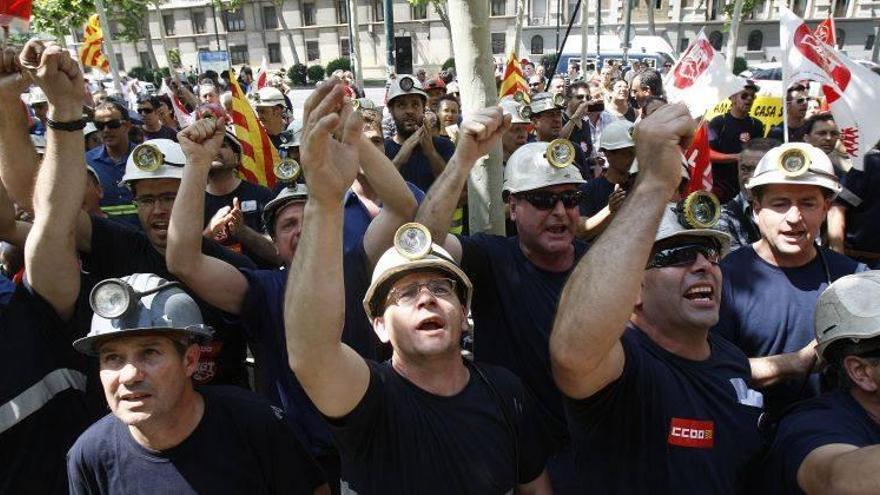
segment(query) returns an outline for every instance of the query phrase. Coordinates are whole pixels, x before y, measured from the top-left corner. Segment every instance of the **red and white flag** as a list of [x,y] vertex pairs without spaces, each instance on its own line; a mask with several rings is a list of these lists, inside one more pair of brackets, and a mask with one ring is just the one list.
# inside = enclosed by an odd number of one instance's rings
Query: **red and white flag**
[[182,129],[192,124],[194,119],[191,113],[187,111],[183,104],[163,79],[163,80],[160,90],[160,94],[166,94],[172,102],[174,115],[181,129]]
[[263,56],[259,70],[253,84],[252,83],[253,88],[251,88],[249,92],[255,92],[260,89],[266,86],[268,79],[268,71],[269,73],[267,58]]
[[841,139],[856,169],[863,170],[864,155],[880,141],[880,120],[874,107],[880,99],[880,76],[850,59],[818,38],[799,17],[785,7],[780,7],[780,38],[783,49],[782,62],[783,86],[788,87],[795,81],[807,79],[821,83],[831,111],[841,132]]
[[712,172],[710,157],[709,136],[707,122],[703,121],[694,134],[693,141],[684,154],[687,161],[690,179],[688,186],[688,193],[700,190],[711,191],[713,187]]
[[16,33],[24,33],[28,31],[32,10],[32,0],[0,0],[0,26],[5,31]]
[[727,68],[724,57],[713,48],[702,30],[697,37],[681,57],[673,66],[664,80],[664,86],[669,102],[684,102],[688,107],[693,117],[698,118],[714,105],[743,89],[743,80],[737,77]]
[[819,40],[832,47],[836,46],[836,37],[833,17],[828,17],[819,24],[813,33]]

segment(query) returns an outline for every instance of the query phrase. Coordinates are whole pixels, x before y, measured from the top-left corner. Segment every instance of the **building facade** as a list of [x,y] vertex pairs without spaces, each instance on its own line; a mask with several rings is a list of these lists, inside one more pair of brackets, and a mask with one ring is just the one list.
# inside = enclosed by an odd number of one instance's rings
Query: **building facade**
[[[228,50],[233,66],[259,66],[264,56],[272,69],[290,68],[295,60],[282,25],[286,24],[301,64],[326,66],[331,60],[349,55],[350,48],[348,0],[248,0],[235,12],[218,11],[206,0],[171,0],[150,13],[149,25],[152,45],[159,66],[168,66],[160,35],[160,16],[168,48],[179,50],[182,66],[196,68],[198,51]],[[728,42],[729,34],[725,29],[724,0],[635,0],[632,16],[633,35],[652,34],[650,19],[653,13],[653,34],[665,39],[674,51],[681,51],[704,28],[712,43],[719,49]],[[838,44],[852,59],[876,60],[878,53],[876,42],[880,20],[880,1],[860,0],[791,0],[787,5],[804,18],[817,23],[833,11],[836,23]],[[393,0],[394,39],[398,56],[411,58],[412,66],[435,71],[453,54],[450,33],[432,6],[413,7],[405,0]],[[556,52],[557,35],[562,38],[579,0],[524,0],[527,10],[517,55],[534,60]],[[778,6],[786,4],[777,0],[759,0],[754,11],[746,14],[740,31],[738,53],[752,63],[770,62],[779,58],[779,28],[775,13]],[[364,78],[385,78],[386,64],[383,0],[356,0],[361,62]],[[512,49],[517,0],[487,0],[490,5],[489,29],[493,53],[500,61]],[[590,38],[595,36],[597,6],[601,5],[601,34],[622,36],[625,8],[624,0],[589,0],[586,4]],[[115,43],[120,70],[151,65],[145,41],[135,43]],[[572,33],[580,33],[580,12],[573,22]],[[602,50],[616,51],[620,48],[602,46]]]

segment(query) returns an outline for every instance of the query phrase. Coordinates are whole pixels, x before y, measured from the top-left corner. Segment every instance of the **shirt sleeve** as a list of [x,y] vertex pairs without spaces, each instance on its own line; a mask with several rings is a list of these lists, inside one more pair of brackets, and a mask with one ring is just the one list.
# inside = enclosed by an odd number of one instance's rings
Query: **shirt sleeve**
[[719,146],[721,137],[721,130],[723,126],[723,115],[719,115],[714,118],[710,121],[708,125],[709,137],[709,143],[711,148],[715,149]]
[[266,439],[269,443],[270,455],[266,457],[272,465],[271,478],[268,482],[273,486],[272,493],[312,495],[315,488],[327,482],[326,477],[317,462],[311,457],[300,439],[289,425],[280,409],[272,407],[274,413],[268,423]]
[[87,495],[100,493],[96,482],[86,468],[86,464],[82,450],[79,445],[75,444],[67,454],[67,469],[69,493],[72,495]]
[[341,445],[340,451],[351,452],[356,458],[361,455],[375,429],[375,425],[379,423],[383,410],[382,406],[384,402],[384,381],[379,370],[380,364],[367,360],[370,371],[370,381],[367,389],[360,401],[351,412],[341,418],[330,418],[325,416],[335,437]]
[[435,137],[434,140],[435,147],[446,163],[448,162],[454,153],[455,147],[451,140],[447,138],[441,137]]
[[83,258],[88,268],[88,271],[97,277],[102,278],[129,274],[131,271],[129,258],[134,257],[139,257],[145,248],[146,239],[142,233],[116,221],[90,215],[91,227],[90,253],[83,253]]
[[491,276],[492,256],[485,241],[488,241],[487,236],[480,234],[472,236],[458,236],[462,249],[461,267],[469,277],[476,288],[484,280],[488,280]]
[[257,269],[256,265],[251,259],[244,255],[232,251],[226,248],[215,241],[202,237],[202,250],[204,254],[224,261],[237,268]]

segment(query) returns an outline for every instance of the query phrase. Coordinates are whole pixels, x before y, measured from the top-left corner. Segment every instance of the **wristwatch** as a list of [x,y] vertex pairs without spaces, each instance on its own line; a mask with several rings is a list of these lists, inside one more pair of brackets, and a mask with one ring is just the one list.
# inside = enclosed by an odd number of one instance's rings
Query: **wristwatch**
[[73,121],[63,122],[59,122],[47,119],[46,123],[48,127],[55,130],[66,131],[78,131],[86,127],[86,118],[81,118]]

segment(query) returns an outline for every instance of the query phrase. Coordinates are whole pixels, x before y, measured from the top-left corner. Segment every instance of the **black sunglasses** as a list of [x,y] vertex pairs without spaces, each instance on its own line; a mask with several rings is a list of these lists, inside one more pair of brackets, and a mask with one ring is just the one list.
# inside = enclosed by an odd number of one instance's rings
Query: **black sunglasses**
[[94,124],[97,130],[102,131],[106,128],[113,129],[117,129],[121,127],[123,122],[121,119],[110,119],[112,120],[101,122],[103,121],[94,121]]
[[150,114],[154,112],[154,110],[155,109],[143,107],[145,108],[138,108],[137,111],[139,114],[144,115]]
[[721,257],[721,253],[720,249],[714,241],[707,244],[690,244],[682,246],[677,246],[657,251],[647,265],[645,269],[692,265],[696,260],[698,255],[703,255],[710,263],[715,264],[719,263]]
[[557,203],[561,201],[566,209],[576,208],[580,203],[582,198],[582,192],[576,190],[559,193],[555,193],[544,191],[533,191],[521,193],[517,195],[531,204],[536,208],[540,210],[550,210],[554,209]]

